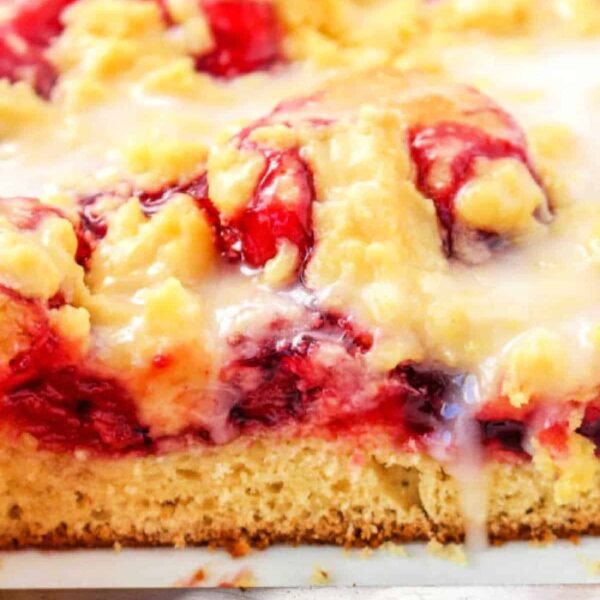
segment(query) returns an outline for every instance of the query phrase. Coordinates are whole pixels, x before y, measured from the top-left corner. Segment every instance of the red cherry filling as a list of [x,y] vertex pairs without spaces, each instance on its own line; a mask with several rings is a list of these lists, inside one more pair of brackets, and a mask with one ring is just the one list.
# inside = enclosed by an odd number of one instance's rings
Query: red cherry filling
[[[377,393],[372,402],[368,403],[360,410],[344,414],[332,414],[327,425],[336,435],[358,431],[367,427],[384,427],[398,434],[400,440],[406,437],[417,440],[443,426],[445,420],[442,414],[442,409],[450,382],[449,376],[438,370],[424,368],[408,362],[399,365],[389,373],[387,379],[380,385]],[[349,393],[356,393],[355,389]]]
[[596,453],[600,455],[600,404],[594,402],[587,405],[584,414],[583,422],[576,432],[585,437],[595,444],[596,448]]
[[236,261],[241,258],[252,267],[258,268],[276,255],[280,241],[287,240],[298,248],[302,263],[313,244],[311,224],[312,203],[315,195],[311,171],[299,155],[296,149],[280,150],[260,149],[265,159],[265,165],[249,205],[223,225],[219,214],[209,197],[207,177],[205,173],[186,183],[156,190],[143,190],[133,191],[129,189],[83,197],[79,201],[80,222],[77,230],[80,242],[77,260],[82,266],[87,267],[94,249],[107,232],[106,215],[99,210],[98,203],[105,196],[121,198],[124,202],[130,196],[137,196],[144,214],[149,217],[154,214],[177,193],[185,193],[191,195],[206,216],[214,231],[216,243],[221,254],[229,260]]
[[550,425],[539,432],[537,436],[541,444],[547,447],[556,453],[565,453],[568,449],[568,422],[558,422]]
[[31,230],[37,228],[40,223],[47,217],[51,216],[64,217],[60,210],[43,204],[36,199],[25,197],[15,197],[11,198],[0,198],[0,215],[4,216],[15,226],[21,229]]
[[117,453],[145,446],[147,442],[144,431],[137,420],[133,402],[123,387],[115,380],[98,375],[87,369],[71,365],[76,355],[52,328],[40,303],[22,297],[14,291],[2,288],[0,292],[7,300],[19,318],[23,348],[12,356],[3,370],[0,382],[0,422],[9,423],[20,432],[26,432],[34,436],[42,447],[59,451],[86,448],[109,453]]
[[73,366],[45,372],[46,365],[37,365],[37,374],[7,392],[0,404],[0,414],[2,418],[18,426],[20,431],[28,432],[35,437],[44,448],[61,451],[83,448],[112,453],[117,453],[144,447],[149,441],[137,420],[134,406],[126,391],[117,382],[88,373]]
[[491,160],[513,158],[524,163],[535,179],[539,180],[529,163],[523,135],[514,123],[510,119],[512,139],[491,136],[480,128],[457,122],[443,122],[429,126],[412,128],[409,133],[410,152],[416,168],[416,185],[423,194],[434,202],[439,220],[444,236],[444,245],[448,255],[453,255],[455,218],[454,203],[456,196],[460,190],[474,175],[476,160],[480,158]]
[[281,59],[280,48],[280,31],[276,13],[272,4],[265,0],[200,0],[213,36],[214,46],[209,52],[196,58],[196,66],[199,71],[207,72],[218,77],[229,78],[270,67]]
[[391,378],[399,383],[399,392],[402,397],[402,416],[405,424],[411,432],[420,435],[430,433],[442,422],[442,408],[445,395],[449,385],[449,377],[440,371],[432,370],[420,370],[411,363],[407,363],[398,366],[391,372]]
[[[243,336],[230,341],[233,350],[239,357],[224,367],[220,375],[224,394],[236,398],[227,418],[240,434],[249,433],[258,428],[273,428],[295,423],[335,435],[351,435],[367,427],[382,426],[402,440],[418,440],[444,425],[443,408],[450,383],[450,376],[435,370],[428,370],[411,363],[400,364],[386,376],[374,376],[366,368],[363,356],[372,344],[369,334],[357,330],[350,320],[333,315],[307,314],[305,331],[299,332],[283,320],[274,320],[265,340]],[[82,448],[109,455],[131,452],[153,452],[189,438],[213,444],[210,431],[186,429],[173,438],[153,439],[137,417],[134,401],[121,383],[86,366],[74,366],[78,356],[50,326],[41,303],[23,298],[11,290],[1,291],[20,311],[25,343],[5,367],[0,384],[0,421],[35,437],[42,447],[55,451],[67,451]],[[506,451],[526,457],[523,447],[525,423],[515,419],[480,420],[483,444],[488,448]],[[172,357],[157,355],[151,364],[155,370],[170,366]]]
[[525,438],[525,423],[521,421],[513,419],[503,419],[499,420],[479,421],[483,445],[491,450],[502,450],[511,452],[525,456],[529,456],[523,446]]
[[523,445],[527,429],[537,416],[536,411],[537,407],[533,405],[520,407],[514,407],[506,397],[501,397],[491,402],[484,404],[478,412],[476,417],[480,430],[482,443],[492,456],[506,452],[525,457],[529,456],[525,451]]
[[[447,375],[435,370],[426,370],[410,363],[399,365],[387,377],[375,378],[368,372],[361,357],[370,347],[371,341],[368,337],[350,328],[341,320],[326,316],[315,319],[315,325],[306,332],[298,334],[284,333],[261,342],[245,339],[236,340],[234,348],[245,356],[234,361],[223,370],[221,378],[238,398],[230,413],[230,420],[244,430],[257,426],[273,427],[294,421],[316,426],[337,434],[350,434],[366,425],[384,427],[405,436],[418,437],[431,433],[443,423],[442,408],[450,381]],[[286,323],[279,323],[277,331],[285,331]]]
[[44,56],[41,49],[25,41],[15,37],[10,30],[0,30],[0,79],[6,79],[12,83],[27,80],[41,98],[48,99],[57,79],[56,70]]
[[5,78],[13,83],[19,81],[28,81],[42,98],[49,98],[58,76],[54,67],[45,57],[44,52],[51,40],[63,30],[60,18],[62,11],[75,0],[27,0],[20,4],[14,16],[0,28],[0,78]]
[[230,420],[241,427],[254,423],[270,427],[295,419],[304,417],[309,402],[310,390],[299,390],[300,377],[294,371],[294,359],[300,355],[297,350],[289,348],[284,351],[268,350],[252,358],[237,360],[231,367],[231,374],[226,376],[229,383],[243,396],[231,410],[229,416]]
[[40,47],[47,46],[52,39],[61,33],[63,26],[60,19],[63,10],[77,0],[26,0],[20,3],[18,11],[10,21],[11,27],[21,38]]
[[102,193],[93,195],[86,196],[79,199],[79,222],[76,228],[78,243],[76,255],[76,262],[80,265],[87,269],[89,265],[93,252],[99,240],[103,239],[107,232],[108,227],[105,217],[97,211],[96,206],[97,201],[102,197]]
[[313,243],[311,220],[312,203],[315,196],[312,173],[295,148],[279,151],[262,149],[265,160],[265,167],[249,204],[238,214],[225,224],[224,242],[232,256],[241,254],[242,259],[250,266],[257,268],[262,266],[277,254],[279,241],[287,240],[298,248],[302,264]]
[[272,334],[267,339],[259,340],[243,337],[232,340],[233,350],[242,356],[227,365],[221,372],[221,379],[238,398],[230,413],[230,421],[242,428],[257,425],[271,427],[294,420],[303,420],[318,395],[337,393],[335,389],[339,376],[330,367],[323,364],[315,355],[321,344],[328,344],[338,350],[341,361],[348,357],[353,357],[366,351],[372,343],[368,334],[358,332],[349,320],[330,314],[322,315],[315,313],[307,316],[310,322],[305,332],[295,333],[289,330],[289,324],[282,320],[275,320],[271,325]]

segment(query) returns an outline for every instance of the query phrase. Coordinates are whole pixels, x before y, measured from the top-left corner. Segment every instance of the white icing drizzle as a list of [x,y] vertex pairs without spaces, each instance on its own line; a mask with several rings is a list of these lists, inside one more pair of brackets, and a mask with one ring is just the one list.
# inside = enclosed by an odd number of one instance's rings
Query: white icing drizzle
[[481,549],[487,545],[487,526],[486,522],[488,493],[487,483],[483,469],[483,459],[478,422],[474,419],[474,415],[481,401],[481,394],[479,384],[476,377],[471,375],[462,378],[459,386],[455,389],[458,396],[457,400],[462,408],[455,421],[453,429],[453,437],[457,453],[456,460],[449,464],[448,469],[459,485],[459,501],[465,525],[467,549],[475,551]]

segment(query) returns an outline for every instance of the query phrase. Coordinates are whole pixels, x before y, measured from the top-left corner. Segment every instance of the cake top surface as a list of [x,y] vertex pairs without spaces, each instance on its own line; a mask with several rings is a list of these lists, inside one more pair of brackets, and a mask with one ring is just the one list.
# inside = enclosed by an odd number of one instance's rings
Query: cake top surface
[[[35,26],[27,12],[35,1],[4,7],[0,55],[16,54],[18,64],[0,80],[0,197],[21,199],[0,204],[0,282],[25,298],[45,302],[54,327],[105,369],[130,373],[143,419],[166,435],[181,431],[193,410],[222,421],[213,397],[208,410],[197,403],[202,391],[222,386],[220,367],[231,358],[233,338],[263,338],[274,325],[288,337],[313,329],[314,311],[344,316],[372,339],[360,356],[373,373],[384,374],[407,362],[440,368],[454,376],[474,376],[479,400],[503,397],[516,409],[534,402],[592,398],[600,382],[596,365],[600,357],[600,197],[595,175],[600,167],[600,72],[595,64],[600,48],[600,6],[594,0],[426,1],[108,0],[36,0],[43,9]],[[343,351],[322,347],[320,361],[344,361]],[[156,370],[164,356],[170,368]],[[184,380],[186,392],[171,392]]]

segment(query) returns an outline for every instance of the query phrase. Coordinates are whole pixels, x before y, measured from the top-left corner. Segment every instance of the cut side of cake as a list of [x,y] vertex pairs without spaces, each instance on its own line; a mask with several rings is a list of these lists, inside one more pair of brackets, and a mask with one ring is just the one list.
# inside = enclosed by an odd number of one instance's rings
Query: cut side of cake
[[[600,6],[573,2],[568,11],[530,0],[499,9],[496,2],[334,2],[246,0],[21,0],[0,12],[0,547],[142,545],[314,543],[375,546],[389,540],[463,541],[467,535],[499,541],[599,533],[600,529],[600,314],[598,149],[600,76],[593,71],[594,53],[600,51]],[[552,68],[571,69],[568,90],[552,79]]]

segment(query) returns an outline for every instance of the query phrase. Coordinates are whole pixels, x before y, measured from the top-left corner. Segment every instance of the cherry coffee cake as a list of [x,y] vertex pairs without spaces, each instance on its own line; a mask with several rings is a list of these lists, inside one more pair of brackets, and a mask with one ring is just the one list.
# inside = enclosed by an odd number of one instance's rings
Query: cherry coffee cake
[[1,547],[142,544],[317,542],[376,545],[387,540],[461,540],[470,531],[498,540],[600,532],[600,190],[600,2],[592,0],[11,0],[0,5],[0,543]]

